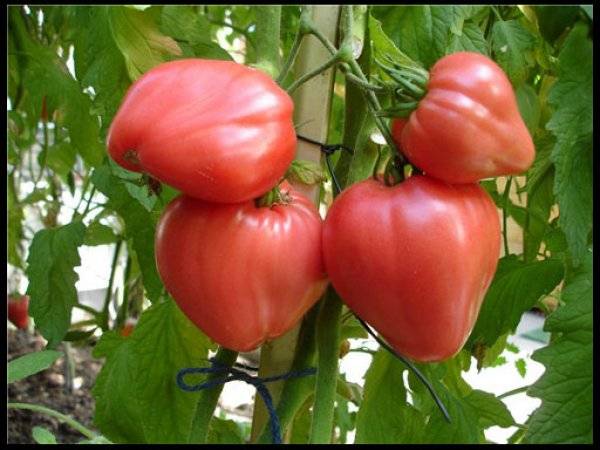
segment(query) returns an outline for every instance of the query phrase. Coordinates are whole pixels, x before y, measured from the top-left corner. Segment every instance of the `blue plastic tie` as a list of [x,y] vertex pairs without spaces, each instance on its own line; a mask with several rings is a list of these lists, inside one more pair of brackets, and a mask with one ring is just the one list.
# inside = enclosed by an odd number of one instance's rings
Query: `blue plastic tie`
[[[235,367],[230,367],[212,358],[210,358],[211,366],[202,368],[183,368],[177,374],[176,381],[179,388],[185,391],[192,392],[207,389],[233,381],[243,381],[254,386],[262,398],[269,413],[270,419],[270,427],[273,443],[278,445],[282,443],[280,422],[275,410],[272,397],[265,383],[316,374],[316,368],[309,368],[298,371],[292,371],[279,375],[267,377],[263,377],[253,376]],[[223,374],[223,377],[198,383],[194,385],[187,384],[184,380],[184,376],[192,374]],[[234,366],[256,371],[256,368],[245,366],[241,364],[235,363]]]

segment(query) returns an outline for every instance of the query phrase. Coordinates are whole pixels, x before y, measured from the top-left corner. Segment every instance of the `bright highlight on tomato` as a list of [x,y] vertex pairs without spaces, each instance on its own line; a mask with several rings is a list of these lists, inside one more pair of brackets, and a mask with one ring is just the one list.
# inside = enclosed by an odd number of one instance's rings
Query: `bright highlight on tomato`
[[421,362],[439,361],[452,357],[462,348],[475,323],[481,304],[495,272],[500,249],[500,229],[497,211],[489,195],[477,184],[452,185],[424,176],[414,176],[391,188],[373,178],[353,185],[337,197],[325,220],[323,235],[323,249],[326,269],[333,286],[347,305],[381,334],[393,348],[404,355]]
[[394,139],[410,161],[428,175],[452,183],[471,183],[485,178],[522,173],[530,167],[535,157],[534,143],[519,112],[512,85],[503,71],[494,61],[478,53],[460,52],[443,57],[431,68],[426,94],[419,102],[417,109],[411,113],[407,124],[403,127],[392,124],[392,132]]
[[291,329],[324,292],[327,284],[322,257],[322,221],[315,207],[309,199],[287,187],[282,187],[289,196],[289,204],[276,204],[270,207],[257,207],[253,201],[233,205],[209,203],[186,196],[177,197],[167,207],[159,222],[155,242],[157,267],[166,288],[186,315],[207,335],[220,345],[236,351],[249,351]]
[[132,85],[111,125],[108,136],[108,152],[116,162],[128,170],[144,172],[190,196],[209,201],[228,203],[240,202],[259,197],[276,185],[284,174],[295,154],[296,136],[292,120],[293,104],[289,96],[270,78],[262,72],[234,62],[197,59],[183,59],[162,64],[147,72]]

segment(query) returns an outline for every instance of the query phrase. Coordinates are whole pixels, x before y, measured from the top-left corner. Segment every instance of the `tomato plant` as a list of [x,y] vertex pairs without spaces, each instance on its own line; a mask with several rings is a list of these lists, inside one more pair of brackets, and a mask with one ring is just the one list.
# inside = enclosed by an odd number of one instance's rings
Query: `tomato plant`
[[159,273],[168,291],[186,315],[205,333],[220,345],[239,351],[253,350],[265,341],[280,336],[294,326],[323,293],[327,282],[322,261],[321,238],[322,223],[317,211],[306,197],[289,188],[282,188],[283,203],[261,208],[252,201],[233,205],[210,203],[184,196],[176,198],[166,209],[157,227],[156,240],[156,256]]
[[494,274],[500,250],[500,231],[499,220],[493,201],[483,189],[475,185],[450,185],[425,176],[414,176],[399,185],[388,187],[376,180],[368,180],[354,185],[342,193],[334,202],[324,224],[323,247],[326,269],[334,287],[351,309],[376,328],[397,351],[416,360],[426,362],[443,360],[453,356],[461,349],[475,323],[480,306]]
[[[589,443],[593,441],[593,8],[589,5],[25,5],[7,7],[7,292],[25,292],[31,324],[25,334],[8,325],[8,442],[23,443],[364,443]],[[78,407],[69,411],[70,397],[76,396]],[[39,422],[47,414],[57,421]]]
[[478,53],[458,52],[442,58],[431,68],[425,94],[401,131],[393,129],[395,140],[400,143],[402,150],[410,161],[429,175],[452,183],[466,183],[475,182],[485,178],[524,173],[534,161],[535,151],[532,139],[520,114],[514,92],[509,80],[500,67],[492,60]]
[[184,59],[161,64],[147,72],[131,86],[109,130],[107,141],[111,157],[126,169],[145,173],[180,190],[188,195],[205,200],[232,203],[248,200],[262,195],[274,186],[284,174],[294,156],[296,140],[292,119],[293,104],[289,96],[261,71],[229,61],[198,59]]

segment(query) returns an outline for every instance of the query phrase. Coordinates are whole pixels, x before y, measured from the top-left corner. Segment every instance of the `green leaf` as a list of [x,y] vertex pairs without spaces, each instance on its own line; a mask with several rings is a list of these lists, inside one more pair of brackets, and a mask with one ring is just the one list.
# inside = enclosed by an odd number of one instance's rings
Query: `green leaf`
[[102,224],[96,221],[92,221],[86,230],[86,233],[84,239],[84,245],[92,246],[101,245],[112,244],[117,242],[118,238],[111,227]]
[[94,108],[101,117],[103,135],[105,135],[113,118],[116,113],[127,88],[130,82],[125,64],[125,60],[112,35],[110,19],[110,9],[116,6],[74,6],[75,10],[74,20],[76,33],[73,55],[76,75],[83,86],[92,86],[95,92],[94,103]]
[[50,147],[47,152],[46,161],[47,166],[56,174],[61,177],[64,182],[67,183],[67,178],[71,171],[76,161],[76,151],[70,143],[64,141]]
[[290,444],[308,444],[310,439],[310,433],[312,418],[311,408],[314,401],[314,396],[311,396],[298,411],[295,416],[291,428]]
[[517,88],[515,92],[520,113],[531,135],[534,136],[534,135],[539,123],[541,115],[541,109],[538,96],[534,88],[528,84],[522,83]]
[[39,351],[41,352],[30,353],[14,359],[7,364],[7,383],[11,383],[17,381],[44,370],[50,367],[62,354],[61,352],[50,350]]
[[498,338],[494,344],[490,347],[481,344],[477,344],[473,347],[472,352],[477,361],[477,367],[478,371],[485,367],[495,367],[504,364],[506,360],[501,354],[512,344],[507,344],[508,332]]
[[298,183],[308,185],[313,185],[318,184],[326,180],[321,165],[312,161],[302,160],[293,160],[285,175],[286,179],[293,183]]
[[339,429],[339,438],[336,443],[347,443],[347,434],[355,428],[356,416],[356,412],[349,412],[349,402],[345,399],[341,397],[338,397],[334,413],[335,423]]
[[360,338],[364,339],[368,338],[368,333],[362,325],[354,315],[352,315],[349,317],[344,319],[341,324],[340,335],[340,339],[355,339]]
[[[372,14],[369,19],[368,30],[369,36],[373,43],[373,53],[375,58],[383,60],[383,56],[385,55],[389,57],[395,62],[411,66],[415,66],[418,64],[400,50],[393,41],[382,28],[382,23],[376,19]],[[377,9],[377,7],[373,7],[373,11]]]
[[32,436],[36,443],[41,444],[57,444],[56,438],[50,431],[43,427],[35,426],[32,431]]
[[29,251],[27,274],[29,281],[27,292],[30,298],[29,313],[35,320],[36,326],[41,333],[48,341],[48,347],[53,348],[60,342],[67,332],[70,325],[72,307],[77,303],[77,291],[75,285],[79,275],[73,269],[81,264],[78,252],[78,248],[83,242],[85,227],[81,222],[74,222],[58,228],[41,230],[34,235]]
[[210,35],[211,28],[207,19],[196,11],[195,6],[187,5],[166,5],[162,8],[160,29],[164,33],[174,38],[183,51],[184,56],[223,60],[233,60],[228,52],[211,40]]
[[525,261],[531,261],[536,259],[541,243],[549,229],[548,219],[549,219],[552,207],[556,203],[553,191],[554,181],[554,169],[549,159],[551,147],[553,140],[543,142],[536,139],[537,151],[536,159],[533,166],[528,173],[527,190],[528,195],[527,200],[526,220],[523,227],[525,232],[524,239],[524,253]]
[[519,359],[515,361],[515,368],[516,366],[518,372],[521,376],[523,378],[525,377],[527,370],[527,364],[525,360],[521,358],[519,358]]
[[131,79],[135,80],[144,73],[170,58],[182,55],[182,51],[176,41],[161,33],[152,18],[147,12],[119,6],[112,6],[109,11],[110,23],[114,39],[124,58],[128,73]]
[[75,342],[87,340],[89,338],[93,335],[97,328],[93,328],[87,331],[81,330],[73,330],[68,332],[63,339],[63,341],[70,342]]
[[97,117],[90,115],[91,103],[90,98],[84,93],[76,80],[72,77],[63,61],[53,47],[46,47],[39,44],[31,38],[25,28],[21,18],[16,18],[20,14],[15,8],[11,17],[11,25],[19,32],[20,54],[23,64],[23,85],[27,90],[27,99],[24,107],[27,111],[28,118],[33,128],[40,118],[42,101],[45,96],[49,110],[59,110],[59,125],[64,125],[68,130],[71,144],[89,166],[96,166],[101,162],[104,155],[104,151],[100,143],[99,134],[99,126]]
[[[396,45],[401,50],[411,58],[422,63],[427,69],[443,56],[450,52],[452,46],[456,46],[457,40],[454,36],[460,36],[464,31],[466,21],[476,16],[486,7],[482,6],[434,5],[405,5],[401,6],[373,6],[373,13],[377,19],[382,21],[383,29]],[[466,38],[457,39],[464,44],[475,36],[473,25],[467,25]],[[475,40],[481,45],[479,36]]]
[[406,368],[401,362],[384,350],[380,350],[376,354],[366,374],[363,399],[356,420],[356,432],[355,443],[359,444],[368,443],[384,443],[393,444],[423,441],[423,433],[425,425],[425,417],[411,405],[407,403],[407,394],[403,382],[403,373]]
[[471,358],[467,351],[461,351],[456,357],[441,363],[427,365],[423,364],[418,366],[432,384],[448,410],[452,423],[448,424],[433,402],[429,393],[420,381],[410,372],[409,377],[409,383],[412,388],[414,404],[423,412],[431,416],[424,430],[424,443],[485,443],[484,429],[493,426],[508,427],[514,425],[514,420],[503,402],[490,393],[472,389],[462,378],[462,372],[468,370],[468,364]]
[[527,443],[547,444],[562,443],[593,443],[593,322],[592,309],[593,275],[592,252],[589,250],[577,274],[563,290],[561,297],[565,304],[547,318],[544,329],[558,336],[549,346],[535,351],[531,358],[545,365],[546,370],[540,379],[529,389],[527,394],[542,399],[542,404],[532,415],[529,422],[528,432],[525,439]]
[[592,85],[592,43],[588,36],[588,26],[576,25],[567,38],[559,56],[558,79],[551,89],[548,102],[556,109],[546,128],[556,136],[556,144],[550,157],[555,167],[554,191],[559,203],[560,210],[559,225],[564,230],[575,265],[584,256],[587,248],[588,236],[592,228],[592,163],[593,121],[592,100],[593,96]]
[[336,388],[338,396],[357,405],[360,405],[362,401],[362,397],[363,389],[361,385],[347,381],[344,375],[340,374],[337,381]]
[[211,420],[206,443],[209,444],[244,444],[245,442],[240,434],[240,430],[236,422],[232,420],[225,420],[215,417]]
[[16,267],[23,269],[22,251],[23,253],[22,242],[24,237],[23,228],[24,215],[23,214],[23,209],[19,204],[15,189],[14,170],[8,174],[7,185],[7,262]]
[[540,32],[543,37],[551,43],[557,39],[565,30],[567,27],[571,26],[576,19],[580,6],[574,5],[535,5],[533,7],[535,11]]
[[205,357],[211,345],[208,339],[186,318],[173,301],[165,301],[144,311],[132,333],[127,339],[112,331],[104,334],[94,350],[94,356],[107,358],[97,378],[93,393],[96,400],[95,423],[110,440],[119,443],[185,443],[190,432],[193,416],[200,392],[188,392],[180,390],[176,383],[176,374],[181,368],[197,366]]
[[487,56],[489,56],[489,45],[485,39],[482,29],[476,24],[470,21],[464,23],[462,30],[459,33],[451,35],[449,43],[445,53],[449,54],[461,51],[477,52]]
[[153,215],[144,208],[138,201],[134,201],[127,189],[124,181],[113,175],[109,166],[103,166],[94,170],[91,178],[92,182],[108,199],[108,207],[116,211],[125,223],[125,237],[131,240],[138,258],[143,280],[149,299],[153,302],[157,300],[162,291],[162,285],[156,267],[154,249],[154,236],[156,225],[156,221]]
[[468,342],[469,347],[474,344],[481,343],[489,347],[495,343],[498,337],[510,331],[514,331],[523,313],[529,310],[541,296],[550,293],[563,278],[563,264],[557,260],[550,259],[525,263],[517,259],[514,254],[500,259],[496,273],[491,285],[486,295],[476,324]]
[[518,85],[523,82],[528,75],[529,71],[535,63],[534,54],[534,47],[536,43],[535,37],[517,20],[510,20],[508,21],[498,21],[494,23],[491,34],[492,46],[494,53],[495,59],[506,73],[514,85]]
[[469,405],[477,416],[480,424],[484,429],[492,426],[509,427],[516,424],[510,412],[504,403],[494,395],[480,390],[474,390],[462,400]]

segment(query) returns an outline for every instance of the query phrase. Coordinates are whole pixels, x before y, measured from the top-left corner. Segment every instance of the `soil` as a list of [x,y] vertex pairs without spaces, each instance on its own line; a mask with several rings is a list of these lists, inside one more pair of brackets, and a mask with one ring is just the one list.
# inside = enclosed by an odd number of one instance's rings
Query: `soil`
[[[91,392],[97,374],[101,367],[100,361],[93,358],[89,347],[72,347],[70,349],[75,368],[73,390],[69,392],[65,380],[65,358],[61,357],[49,369],[7,385],[7,402],[18,402],[42,405],[69,416],[88,428],[97,432],[93,425],[94,401]],[[32,431],[35,426],[44,427],[55,436],[58,443],[75,443],[86,439],[81,433],[51,417],[34,411],[10,408],[7,412],[7,444],[36,443],[32,437]],[[27,331],[7,328],[7,360],[9,361],[28,353],[43,350],[46,344],[41,336]]]

